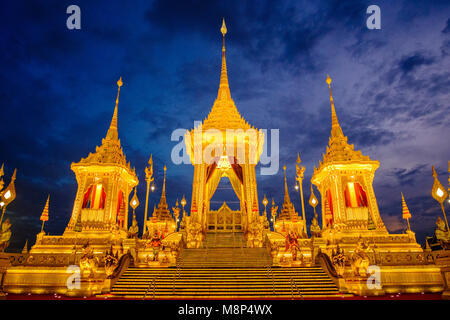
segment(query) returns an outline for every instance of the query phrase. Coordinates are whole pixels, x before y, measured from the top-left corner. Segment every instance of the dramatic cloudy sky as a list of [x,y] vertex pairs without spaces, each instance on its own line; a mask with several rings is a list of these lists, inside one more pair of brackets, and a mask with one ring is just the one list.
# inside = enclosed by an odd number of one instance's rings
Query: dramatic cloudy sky
[[[50,217],[45,229],[51,234],[61,234],[70,216],[76,191],[76,181],[70,165],[94,150],[106,133],[113,111],[119,75],[124,79],[119,106],[119,133],[127,158],[136,169],[140,182],[138,194],[144,204],[145,195],[144,168],[151,152],[155,161],[157,189],[150,199],[150,207],[160,198],[163,164],[168,166],[168,198],[171,205],[184,194],[190,202],[193,168],[189,165],[175,166],[171,161],[171,132],[177,128],[191,128],[195,120],[202,120],[210,110],[218,89],[221,48],[220,24],[223,16],[227,22],[227,63],[232,95],[241,114],[257,128],[280,129],[280,167],[286,163],[291,197],[299,210],[299,195],[293,190],[296,153],[300,153],[306,167],[305,196],[309,197],[310,176],[327,145],[330,131],[330,109],[326,73],[333,78],[333,94],[342,128],[355,148],[381,162],[374,184],[381,214],[390,231],[401,232],[406,228],[401,218],[401,192],[403,192],[413,216],[410,222],[420,241],[434,230],[434,222],[441,213],[438,204],[429,196],[432,184],[431,165],[435,165],[443,183],[447,186],[450,130],[450,3],[446,1],[253,1],[249,0],[231,1],[59,1],[3,1],[0,5],[0,120],[0,161],[5,163],[6,183],[17,166],[17,198],[6,211],[13,224],[12,249],[22,247],[27,237],[31,243],[40,229],[39,217],[47,196],[51,194]],[[282,202],[282,169],[274,176],[261,176],[257,170],[258,192]],[[81,30],[67,30],[66,7],[75,3],[81,7]],[[366,9],[372,3],[381,7],[381,30],[368,30]],[[136,211],[141,226],[144,209],[142,205]],[[307,208],[308,222],[311,218],[311,209]]]

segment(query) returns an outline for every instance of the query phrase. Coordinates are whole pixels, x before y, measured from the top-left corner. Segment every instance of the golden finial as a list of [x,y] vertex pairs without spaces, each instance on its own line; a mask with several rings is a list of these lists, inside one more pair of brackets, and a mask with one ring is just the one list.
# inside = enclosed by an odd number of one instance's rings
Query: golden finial
[[283,165],[283,170],[286,171],[286,165]]
[[300,164],[301,163],[301,159],[300,158],[299,153],[297,153],[297,162],[296,160],[297,164]]
[[221,32],[223,36],[224,38],[226,33],[227,33],[227,29],[226,27],[224,17],[223,19],[223,24],[222,22]]
[[123,83],[121,76],[117,82],[118,87],[120,88],[123,84]]
[[432,165],[433,177],[437,178],[437,175],[434,165]]
[[327,77],[326,81],[330,88],[332,80],[328,74],[327,73]]
[[16,176],[17,170],[15,167],[15,169],[12,176],[11,181],[12,182],[16,180]]

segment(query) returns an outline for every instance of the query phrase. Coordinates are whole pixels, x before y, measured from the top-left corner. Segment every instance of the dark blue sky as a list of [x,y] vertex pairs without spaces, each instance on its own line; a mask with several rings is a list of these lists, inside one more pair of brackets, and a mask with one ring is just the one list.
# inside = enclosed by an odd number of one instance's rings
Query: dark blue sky
[[[40,228],[39,217],[47,196],[51,194],[50,217],[45,229],[52,234],[61,234],[70,216],[76,189],[76,180],[69,166],[94,150],[106,133],[113,111],[119,75],[124,80],[119,107],[119,133],[127,159],[135,166],[140,182],[137,193],[143,205],[145,197],[144,168],[151,152],[155,162],[157,190],[150,199],[150,207],[159,199],[164,163],[168,166],[168,198],[171,205],[184,194],[190,202],[193,168],[189,165],[174,166],[169,157],[174,143],[169,140],[175,128],[191,128],[195,120],[203,120],[209,111],[217,93],[220,67],[221,43],[220,25],[223,16],[227,23],[227,59],[230,88],[239,111],[252,124],[259,128],[280,128],[280,166],[287,164],[289,184],[294,187],[295,159],[299,151],[306,167],[305,196],[309,197],[310,176],[326,148],[330,131],[329,95],[325,80],[327,72],[333,78],[333,94],[341,126],[355,148],[381,162],[374,185],[382,217],[391,231],[399,232],[406,227],[401,218],[401,191],[413,215],[411,224],[421,242],[426,233],[431,234],[440,209],[429,193],[432,185],[431,165],[435,164],[443,184],[447,185],[447,162],[450,158],[448,139],[450,135],[450,3],[445,1],[203,1],[2,1],[0,5],[0,119],[0,161],[5,161],[6,183],[17,166],[17,199],[8,207],[7,214],[13,222],[12,248],[22,248],[26,238],[33,243]],[[260,198],[264,193],[281,205],[283,177],[281,169],[276,176],[257,176]],[[381,7],[382,30],[366,29],[366,9],[372,3]],[[68,30],[66,8],[73,3],[81,7],[81,30]],[[291,199],[299,210],[299,197],[291,187]],[[136,211],[141,226],[144,209],[142,204]],[[307,208],[308,222],[311,218],[311,209]]]

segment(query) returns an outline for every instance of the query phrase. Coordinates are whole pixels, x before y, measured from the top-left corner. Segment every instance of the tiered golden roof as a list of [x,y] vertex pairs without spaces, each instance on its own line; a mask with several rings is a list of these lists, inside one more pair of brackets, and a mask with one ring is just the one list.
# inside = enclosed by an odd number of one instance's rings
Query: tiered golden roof
[[225,35],[227,31],[224,19],[221,30],[223,37],[222,60],[220,83],[217,97],[210,112],[203,123],[203,130],[214,129],[225,131],[228,129],[248,129],[253,127],[240,115],[237,109],[233,100],[232,100],[228,81],[225,51]]
[[115,108],[109,129],[108,129],[106,137],[102,139],[102,144],[96,147],[95,153],[90,153],[86,158],[82,158],[78,163],[73,163],[72,166],[82,166],[87,164],[110,165],[112,164],[121,166],[128,170],[133,175],[135,175],[135,169],[130,167],[130,163],[126,161],[126,158],[121,147],[120,140],[118,136],[118,128],[117,124],[118,112],[118,107],[120,88],[123,84],[121,77],[117,82],[118,86],[118,91]]
[[166,182],[166,171],[167,169],[165,165],[164,167],[164,174],[163,187],[160,201],[156,209],[153,214],[153,220],[160,221],[162,221],[173,220],[171,216],[170,211],[168,208],[166,197],[166,190],[165,186]]
[[298,213],[296,212],[294,207],[290,199],[290,198],[287,185],[286,170],[286,166],[283,167],[284,172],[285,192],[284,200],[281,212],[280,213],[277,220],[286,220],[297,221],[298,219]]
[[330,163],[355,162],[365,162],[378,163],[378,161],[372,160],[367,156],[363,155],[360,150],[354,150],[354,144],[348,144],[348,138],[344,135],[339,123],[337,116],[331,91],[331,79],[327,74],[327,81],[330,91],[331,113],[332,124],[331,133],[329,140],[329,144],[327,147],[326,152],[323,156],[323,160],[319,162],[319,167],[314,170],[315,172],[320,170],[326,165]]

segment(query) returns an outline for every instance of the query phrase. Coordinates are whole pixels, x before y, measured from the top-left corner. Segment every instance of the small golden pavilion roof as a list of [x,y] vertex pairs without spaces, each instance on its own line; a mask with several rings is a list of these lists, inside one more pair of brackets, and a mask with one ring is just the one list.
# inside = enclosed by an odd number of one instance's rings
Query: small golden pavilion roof
[[224,19],[221,30],[223,37],[222,60],[220,83],[217,97],[210,112],[203,122],[202,127],[203,131],[210,129],[217,129],[225,132],[228,129],[241,129],[245,130],[253,128],[239,113],[233,100],[232,100],[228,81],[225,51],[225,35],[227,31]]
[[154,211],[153,215],[153,219],[158,221],[162,221],[173,220],[171,216],[170,211],[168,208],[166,197],[166,187],[165,189],[166,181],[166,171],[167,169],[165,165],[164,168],[164,172],[163,187],[160,201],[157,207]]
[[110,126],[107,132],[106,137],[102,139],[102,144],[96,147],[95,153],[90,153],[86,158],[82,158],[78,163],[73,163],[72,166],[77,166],[97,164],[104,165],[118,165],[123,167],[130,171],[135,176],[135,168],[131,169],[130,163],[126,161],[126,158],[123,152],[118,135],[118,128],[117,124],[118,120],[118,106],[120,89],[123,84],[121,77],[117,82],[118,86],[118,92],[114,111]]
[[298,213],[296,212],[294,207],[290,199],[287,185],[286,170],[286,166],[283,166],[284,174],[285,189],[285,193],[283,205],[280,213],[277,220],[290,220],[294,221],[298,219]]
[[326,152],[323,156],[323,161],[319,161],[319,167],[313,171],[320,171],[325,165],[332,163],[353,162],[363,162],[378,163],[378,161],[372,160],[367,156],[363,155],[360,150],[354,150],[354,144],[348,144],[348,138],[344,135],[339,123],[337,116],[331,91],[331,78],[327,75],[327,81],[329,88],[330,92],[331,112],[331,117],[332,123],[331,134],[329,140],[329,144],[327,147]]

